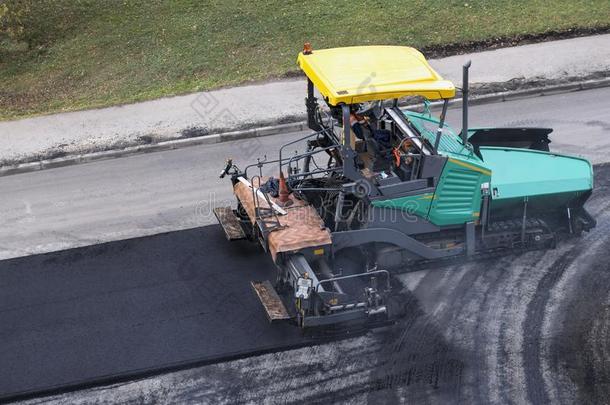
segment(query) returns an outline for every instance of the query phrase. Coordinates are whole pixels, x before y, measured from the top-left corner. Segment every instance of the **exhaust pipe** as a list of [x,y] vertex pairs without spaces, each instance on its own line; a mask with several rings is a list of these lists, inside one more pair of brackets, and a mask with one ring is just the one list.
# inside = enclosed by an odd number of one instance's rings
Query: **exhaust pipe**
[[307,96],[305,100],[306,107],[307,113],[307,119],[308,127],[312,130],[316,132],[320,131],[324,128],[316,121],[316,113],[318,106],[317,99],[314,94],[314,88],[313,83],[309,78],[307,81]]
[[468,105],[469,85],[468,81],[469,77],[469,69],[471,65],[471,61],[470,60],[463,65],[463,73],[462,96],[462,131],[461,136],[463,144],[466,145],[468,141]]

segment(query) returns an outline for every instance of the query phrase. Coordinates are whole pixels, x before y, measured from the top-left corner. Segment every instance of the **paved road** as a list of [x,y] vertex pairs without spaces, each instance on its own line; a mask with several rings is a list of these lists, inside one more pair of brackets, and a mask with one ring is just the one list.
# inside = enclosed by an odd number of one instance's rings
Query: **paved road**
[[0,262],[0,388],[0,398],[68,385],[84,381],[180,365],[207,362],[236,355],[303,344],[310,341],[296,328],[287,324],[271,327],[249,283],[253,280],[275,280],[275,267],[268,256],[261,254],[257,246],[246,242],[228,244],[219,225],[175,232],[8,260]]
[[597,228],[582,238],[561,243],[554,251],[534,252],[399,276],[406,286],[403,295],[408,315],[392,328],[353,339],[211,365],[134,381],[31,401],[32,404],[159,403],[165,404],[184,403],[244,404],[255,403],[415,403],[419,404],[482,403],[520,404],[573,403],[606,404],[610,393],[610,164],[596,169],[596,191],[587,206],[598,222]]
[[[596,169],[597,189],[588,207],[598,219],[599,227],[582,239],[563,243],[554,251],[529,253],[486,262],[410,274],[402,278],[409,316],[393,329],[346,341],[208,366],[102,389],[96,389],[52,398],[59,403],[110,401],[125,402],[208,402],[221,403],[307,400],[361,402],[419,401],[424,403],[453,402],[601,402],[609,393],[608,331],[610,306],[609,232],[610,228],[609,165]],[[199,353],[198,316],[189,318],[194,308],[206,308],[205,300],[179,295],[193,287],[178,280],[171,284],[177,258],[190,251],[202,265],[209,260],[195,236],[199,230],[172,233],[173,242],[157,237],[114,243],[108,251],[95,247],[0,263],[10,273],[0,282],[7,292],[14,290],[9,284],[21,286],[17,295],[2,294],[3,311],[3,338],[15,343],[1,352],[21,374],[28,367],[53,367],[52,353],[41,359],[33,355],[22,365],[11,349],[41,349],[56,342],[70,365],[78,360],[65,354],[71,344],[46,316],[73,330],[87,332],[96,309],[95,300],[104,304],[100,326],[106,333],[114,328],[141,336],[161,330],[161,339],[122,342],[138,348],[137,353],[112,352],[102,365],[113,365],[115,356],[144,361],[152,354],[186,356]],[[229,195],[226,183],[212,180],[217,171],[217,162],[228,153],[242,158],[266,147],[255,142],[180,150],[1,178],[3,224],[0,239],[6,257],[150,233],[181,227],[188,228],[211,222],[207,209]],[[609,89],[473,107],[472,125],[507,125],[523,119],[534,125],[544,117],[558,121],[554,146],[577,150],[599,161],[603,160]],[[92,339],[92,358],[82,357],[84,365],[94,364],[112,342]],[[119,295],[118,304],[102,294],[120,289],[124,277],[133,277],[133,291]],[[76,304],[61,303],[62,294],[78,294],[99,284],[101,295],[83,293]],[[161,303],[153,302],[148,284],[160,281]],[[183,347],[171,348],[171,339],[181,339],[183,326],[188,333]],[[277,148],[279,137],[259,139],[262,144]],[[213,251],[220,261],[221,254],[234,255],[226,245]],[[205,178],[209,192],[217,192],[215,201],[200,188]],[[75,348],[82,351],[84,335],[76,335]],[[70,368],[59,368],[57,377],[72,376]],[[31,307],[27,303],[36,298],[52,297]],[[154,321],[165,318],[168,330]],[[38,288],[28,291],[28,278]],[[4,379],[13,385],[25,380]],[[150,255],[156,245],[161,256]],[[176,297],[175,305],[161,304]],[[141,326],[132,322],[140,317],[144,320]],[[103,261],[92,253],[107,254]],[[90,305],[81,304],[93,295]],[[59,235],[62,245],[54,244]],[[159,349],[165,343],[168,352]]]
[[[265,153],[271,158],[275,158],[280,144],[296,139],[303,134],[294,133],[208,146],[196,147],[129,157],[0,178],[0,259],[34,254],[109,241],[201,226],[215,222],[210,210],[214,206],[230,203],[232,199],[228,182],[219,180],[217,176],[225,156],[231,156],[238,162],[248,162]],[[471,107],[471,126],[549,126],[555,128],[551,146],[554,150],[584,155],[596,163],[607,160],[607,152],[610,148],[609,128],[610,88],[601,89]],[[449,122],[455,128],[461,128],[459,110],[450,110]]]

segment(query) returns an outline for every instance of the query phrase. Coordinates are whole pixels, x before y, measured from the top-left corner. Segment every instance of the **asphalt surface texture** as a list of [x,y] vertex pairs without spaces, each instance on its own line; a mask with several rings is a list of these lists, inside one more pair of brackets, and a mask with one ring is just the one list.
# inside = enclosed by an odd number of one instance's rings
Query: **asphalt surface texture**
[[[208,225],[217,222],[211,210],[215,207],[235,203],[231,188],[227,179],[219,179],[218,174],[224,166],[224,159],[231,156],[239,166],[256,162],[257,157],[272,159],[277,158],[280,146],[307,134],[289,133],[279,135],[128,157],[0,178],[0,259],[23,256]],[[583,155],[595,163],[607,162],[610,149],[608,110],[610,112],[610,88],[601,89],[472,106],[469,121],[471,127],[506,126],[540,126],[553,128],[551,149],[556,152]],[[461,127],[461,110],[449,109],[448,122],[458,133]],[[278,177],[275,171],[265,173]]]
[[[610,322],[610,164],[595,168],[596,189],[586,207],[598,222],[597,227],[582,237],[563,241],[553,250],[530,252],[470,263],[398,275],[405,287],[401,294],[407,315],[391,328],[373,331],[363,336],[320,345],[262,355],[164,374],[159,376],[34,400],[29,403],[208,403],[223,404],[246,403],[467,403],[573,403],[604,404],[610,394],[609,326]],[[153,352],[157,358],[177,354],[188,355],[207,350],[204,327],[197,320],[211,308],[201,307],[201,287],[180,280],[173,305],[151,297],[144,297],[153,307],[144,307],[120,300],[110,306],[121,319],[131,312],[134,325],[128,322],[127,329],[152,331],[165,328],[158,323],[162,319],[181,330],[162,333],[175,342],[139,332],[127,342],[101,343],[107,351],[103,364],[113,367],[139,355],[122,348],[129,347],[141,354]],[[136,253],[147,254],[139,249],[127,255],[134,261],[132,270],[142,275],[151,270],[153,275],[176,272],[167,269],[168,259],[159,258],[154,270],[142,265]],[[191,241],[198,231],[163,235],[156,244],[162,250],[172,237],[197,249]],[[219,327],[230,331],[228,339],[246,340],[253,335],[239,327]],[[71,262],[95,262],[94,258],[84,259],[77,249],[58,255]],[[131,243],[146,245],[145,239],[107,245],[95,249],[109,257],[113,245],[125,248]],[[16,268],[19,263],[41,263],[57,254],[10,261]],[[274,336],[273,325],[257,336],[262,340]],[[98,322],[90,317],[83,332],[89,334]],[[47,324],[47,328],[56,328],[60,344],[66,328]],[[31,357],[32,365],[43,365],[43,359]],[[62,359],[49,367],[64,367],[66,360]],[[173,346],[183,343],[193,347],[180,349]],[[95,359],[94,353],[79,362],[87,362]],[[101,283],[108,283],[103,276],[93,275]],[[67,319],[61,323],[75,328]],[[23,349],[34,348],[25,341]],[[35,338],[38,334],[32,331],[27,334]],[[55,360],[49,353],[44,359]],[[205,274],[195,269],[192,274]],[[261,317],[254,309],[252,316]],[[123,323],[113,318],[110,323]]]
[[271,326],[249,284],[250,280],[275,280],[274,264],[252,244],[245,242],[228,243],[219,225],[103,244],[0,262],[0,342],[0,398],[105,378],[148,370],[201,363],[304,343],[308,340],[297,328],[284,324]]
[[[609,249],[610,167],[596,166],[596,190],[586,206],[599,223],[596,229],[580,238],[561,242],[557,248],[399,275],[407,315],[394,327],[339,341],[228,361],[29,401],[33,403],[283,403],[298,402],[391,403],[398,402],[437,403],[606,403],[610,392],[610,361],[609,348],[610,302]],[[77,362],[66,347],[84,353],[79,341],[98,350],[77,359],[81,370],[143,360],[147,351],[170,364],[196,355],[203,359],[208,341],[198,322],[206,317],[210,300],[199,286],[216,255],[224,275],[237,260],[240,280],[247,281],[234,291],[242,300],[256,304],[246,318],[256,317],[261,326],[266,319],[247,282],[257,274],[266,274],[264,256],[253,247],[240,249],[222,240],[217,227],[206,227],[3,261],[1,287],[2,341],[22,332],[16,347],[3,344],[1,365],[12,359],[16,372],[37,373],[36,368],[47,369],[56,379],[75,374],[61,362]],[[231,194],[227,183],[213,180],[224,155],[251,161],[265,150],[271,158],[280,144],[299,137],[299,133],[263,138],[255,142],[186,149],[0,178],[2,223],[0,241],[3,257],[16,257],[165,231],[211,224],[210,207],[227,203]],[[610,88],[472,107],[471,126],[553,126],[551,150],[582,154],[598,163],[608,159],[607,118]],[[106,344],[98,330],[123,333],[132,326],[138,337]],[[180,279],[183,260],[198,269],[191,276],[203,278],[189,283]],[[11,369],[4,369],[2,381],[33,386],[32,377],[22,381],[10,377]],[[277,330],[267,324],[260,336],[262,343],[272,342]],[[50,352],[38,358],[32,354],[44,347],[63,351],[65,359]],[[230,336],[237,341],[252,334],[232,325]],[[161,300],[154,300],[154,291],[144,291],[157,280]],[[459,129],[458,110],[450,111],[450,124]],[[23,287],[5,295],[7,282]],[[113,290],[129,289],[115,299],[111,298]],[[79,340],[62,341],[69,330]],[[230,339],[224,337],[216,341],[228,346]],[[10,322],[25,325],[14,330]],[[159,329],[165,336],[149,335]],[[226,311],[241,308],[237,302]]]

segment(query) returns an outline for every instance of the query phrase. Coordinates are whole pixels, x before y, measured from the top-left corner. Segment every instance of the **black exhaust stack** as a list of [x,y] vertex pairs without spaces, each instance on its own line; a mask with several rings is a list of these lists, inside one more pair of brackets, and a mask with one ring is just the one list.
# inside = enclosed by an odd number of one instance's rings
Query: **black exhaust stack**
[[312,130],[316,132],[320,131],[324,128],[317,122],[316,117],[316,113],[318,106],[317,99],[314,94],[314,86],[311,80],[307,78],[307,97],[305,101],[307,112],[307,119],[308,127]]
[[462,96],[462,128],[461,137],[464,145],[468,144],[468,104],[469,86],[468,82],[469,74],[469,69],[471,65],[471,61],[470,60],[463,65],[463,73]]

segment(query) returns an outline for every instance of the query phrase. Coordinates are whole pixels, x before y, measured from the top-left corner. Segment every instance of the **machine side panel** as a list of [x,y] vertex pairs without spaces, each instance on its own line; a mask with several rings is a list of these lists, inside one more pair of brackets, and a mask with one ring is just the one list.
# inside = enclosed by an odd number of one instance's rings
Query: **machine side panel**
[[427,218],[428,214],[434,194],[433,192],[425,192],[425,193],[414,195],[410,195],[392,199],[373,201],[371,206],[381,208],[390,208],[400,210],[410,215],[415,215],[422,218]]
[[442,226],[460,224],[478,220],[480,215],[481,199],[481,184],[490,181],[491,172],[478,166],[451,157],[445,166],[431,203],[428,220],[436,225]]

